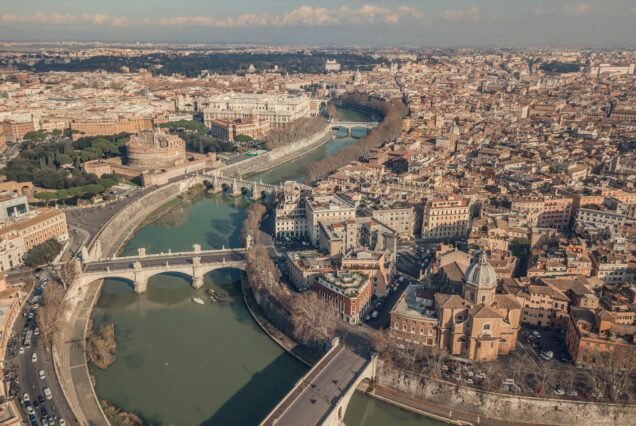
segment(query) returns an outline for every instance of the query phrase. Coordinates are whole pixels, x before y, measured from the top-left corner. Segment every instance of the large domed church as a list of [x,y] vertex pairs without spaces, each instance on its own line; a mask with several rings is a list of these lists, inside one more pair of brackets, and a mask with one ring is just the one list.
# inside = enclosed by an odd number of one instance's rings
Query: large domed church
[[425,286],[412,286],[407,289],[391,313],[391,324],[392,334],[399,339],[444,349],[453,355],[480,361],[494,360],[499,355],[506,354],[515,347],[520,324],[522,306],[514,296],[509,294],[497,294],[498,279],[494,268],[488,261],[487,253],[483,250],[473,257],[466,253],[456,251],[441,259],[442,265],[437,272],[448,275],[445,290],[436,292]]

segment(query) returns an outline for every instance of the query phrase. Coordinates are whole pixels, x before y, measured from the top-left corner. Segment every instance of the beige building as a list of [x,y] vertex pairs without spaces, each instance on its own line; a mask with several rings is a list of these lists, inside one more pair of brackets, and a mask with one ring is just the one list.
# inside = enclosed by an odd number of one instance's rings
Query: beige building
[[266,119],[239,119],[231,121],[219,119],[210,119],[211,129],[211,135],[219,139],[232,142],[236,140],[237,136],[241,135],[249,137],[252,139],[259,140],[266,137],[270,130],[270,122]]
[[127,162],[129,166],[140,169],[157,169],[168,168],[183,165],[186,161],[186,155],[185,142],[178,136],[169,134],[164,131],[157,129],[158,130],[142,132],[136,135],[132,135],[126,146],[127,150]]
[[427,200],[423,212],[422,235],[422,239],[449,240],[467,237],[470,230],[470,208],[468,200],[458,196],[453,195],[446,197]]
[[22,239],[25,252],[36,246],[54,238],[60,241],[66,241],[69,237],[67,228],[65,212],[57,210],[49,210],[43,209],[36,213],[22,218],[18,221],[6,224],[0,230],[0,239],[13,240]]
[[521,306],[514,296],[508,294],[496,295],[497,280],[495,271],[488,262],[486,254],[482,252],[480,256],[469,265],[464,275],[462,292],[463,296],[445,293],[432,293],[419,286],[410,286],[416,289],[405,291],[391,313],[391,335],[397,339],[428,345],[435,341],[435,346],[447,350],[451,354],[479,361],[495,360],[498,355],[505,354],[514,349],[520,324]]
[[396,231],[399,237],[404,238],[413,238],[414,236],[416,223],[416,216],[414,208],[410,206],[399,208],[379,208],[371,210],[372,217]]
[[102,120],[74,120],[70,123],[70,127],[73,132],[73,139],[76,140],[84,136],[116,135],[122,133],[136,133],[148,130],[152,130],[154,121],[150,118],[137,117],[139,118],[106,119]]
[[306,228],[309,238],[313,244],[318,244],[320,232],[320,223],[341,222],[351,219],[355,219],[356,207],[354,202],[337,195],[316,195],[305,199]]
[[247,120],[251,119],[262,120],[267,120],[272,128],[280,128],[297,119],[311,116],[310,99],[302,94],[296,96],[281,94],[253,94],[231,93],[212,97],[207,99],[207,106],[204,111],[204,122],[207,127],[212,128],[212,120],[217,119],[232,121],[239,119]]
[[554,198],[532,197],[515,198],[512,202],[511,210],[515,212],[519,213],[525,217],[529,226],[541,228],[551,228],[561,230],[566,230],[569,226],[572,215],[573,203],[573,198]]

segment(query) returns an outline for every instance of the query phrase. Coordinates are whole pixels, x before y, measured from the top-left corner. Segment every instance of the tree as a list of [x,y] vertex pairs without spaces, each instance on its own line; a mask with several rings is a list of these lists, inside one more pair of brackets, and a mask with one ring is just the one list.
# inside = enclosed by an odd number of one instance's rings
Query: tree
[[613,402],[618,402],[626,396],[631,388],[634,384],[633,375],[636,374],[636,353],[631,347],[626,348],[617,348],[612,352],[597,351],[591,358],[595,361],[590,364],[590,372],[589,376],[594,388],[594,393],[597,399],[607,396]]
[[236,137],[234,140],[237,142],[249,142],[253,140],[251,136],[245,135],[236,135]]
[[335,307],[329,305],[314,292],[310,291],[293,297],[292,312],[292,320],[294,328],[294,335],[299,342],[313,346],[318,346],[327,341],[335,334],[335,330],[337,318],[337,312]]
[[41,306],[36,316],[36,322],[40,330],[40,335],[45,349],[48,353],[52,340],[52,337],[57,330],[62,319],[62,313],[64,309],[64,291],[62,287],[56,283],[50,283],[45,289],[42,295],[42,299]]
[[515,238],[510,242],[509,247],[510,252],[516,257],[521,258],[528,255],[530,248],[530,241],[525,238]]
[[56,162],[58,166],[61,166],[73,163],[73,159],[68,155],[64,154],[57,154],[56,157]]
[[52,262],[62,249],[62,245],[55,239],[49,239],[43,243],[35,246],[26,253],[24,261],[25,265],[32,267],[43,265]]
[[325,112],[328,118],[334,120],[338,118],[338,114],[336,106],[333,102],[329,102],[326,107],[326,111]]

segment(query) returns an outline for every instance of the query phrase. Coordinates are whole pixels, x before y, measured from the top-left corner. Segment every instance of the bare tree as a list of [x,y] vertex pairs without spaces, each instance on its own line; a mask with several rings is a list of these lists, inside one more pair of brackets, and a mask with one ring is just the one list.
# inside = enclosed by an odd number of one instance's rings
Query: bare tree
[[623,350],[617,349],[613,352],[598,352],[593,356],[594,362],[590,364],[590,377],[592,381],[597,399],[603,396],[607,396],[611,401],[616,402],[629,395],[631,389],[634,385],[634,375],[636,372],[636,355],[632,349]]
[[301,295],[297,295],[293,298],[292,307],[293,322],[295,333],[295,337],[300,341],[307,344],[319,344],[330,339],[335,333],[337,317],[336,309],[319,297],[317,293],[313,292],[308,292]]
[[36,316],[36,322],[40,330],[40,334],[45,350],[48,351],[51,345],[52,337],[57,330],[59,326],[64,308],[64,291],[62,287],[54,283],[50,283],[45,289],[42,295],[42,301],[41,306]]
[[268,134],[266,143],[268,148],[271,149],[286,145],[311,136],[323,130],[326,124],[324,119],[320,117],[315,117],[313,118],[300,118],[288,124],[282,128],[273,130]]

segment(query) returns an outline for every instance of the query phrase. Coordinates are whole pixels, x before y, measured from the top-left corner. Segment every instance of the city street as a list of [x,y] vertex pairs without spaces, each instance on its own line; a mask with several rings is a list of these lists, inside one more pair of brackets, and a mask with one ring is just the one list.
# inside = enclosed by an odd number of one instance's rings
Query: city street
[[[50,351],[45,350],[39,335],[35,335],[35,316],[31,319],[26,318],[21,314],[14,325],[13,334],[16,348],[14,356],[9,351],[5,360],[6,369],[10,371],[17,379],[12,386],[12,390],[24,409],[24,393],[28,393],[31,404],[35,410],[38,422],[31,424],[42,424],[43,414],[57,420],[63,418],[67,424],[77,424],[60,388],[54,369]],[[40,278],[49,280],[46,285],[60,285],[54,281],[47,269],[40,273]],[[24,346],[25,330],[31,332],[32,340],[29,348]],[[49,400],[44,397],[44,388],[49,388],[53,398]],[[27,312],[32,312],[28,303],[25,308]],[[24,347],[24,353],[20,353],[20,347]],[[33,361],[34,353],[38,360]],[[40,377],[40,371],[43,371],[43,378]],[[44,403],[37,400],[42,399]],[[33,313],[37,315],[37,310]]]

